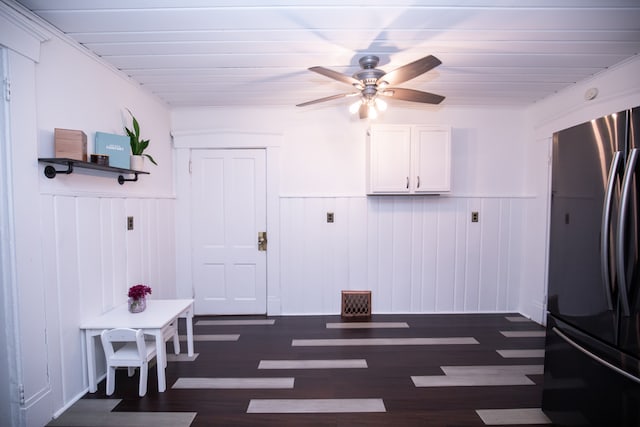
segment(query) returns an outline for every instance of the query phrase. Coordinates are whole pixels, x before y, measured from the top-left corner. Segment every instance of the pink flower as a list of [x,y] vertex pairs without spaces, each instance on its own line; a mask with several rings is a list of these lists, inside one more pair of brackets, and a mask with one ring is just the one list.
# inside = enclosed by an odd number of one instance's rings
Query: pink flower
[[146,294],[151,294],[152,292],[151,288],[147,286],[142,284],[138,284],[129,288],[128,295],[128,297],[135,299],[139,299],[144,298]]

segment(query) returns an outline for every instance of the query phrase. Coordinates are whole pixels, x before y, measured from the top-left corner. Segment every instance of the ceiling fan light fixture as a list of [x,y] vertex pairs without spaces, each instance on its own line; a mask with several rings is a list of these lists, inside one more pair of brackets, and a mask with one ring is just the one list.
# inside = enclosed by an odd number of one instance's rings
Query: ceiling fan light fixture
[[376,109],[382,112],[386,111],[388,104],[383,100],[377,97],[376,97],[374,101]]
[[378,116],[378,112],[375,107],[375,106],[370,104],[368,107],[368,117],[373,120],[375,120]]
[[352,114],[356,114],[359,110],[362,103],[362,99],[358,99],[356,102],[352,103],[349,107],[349,112]]

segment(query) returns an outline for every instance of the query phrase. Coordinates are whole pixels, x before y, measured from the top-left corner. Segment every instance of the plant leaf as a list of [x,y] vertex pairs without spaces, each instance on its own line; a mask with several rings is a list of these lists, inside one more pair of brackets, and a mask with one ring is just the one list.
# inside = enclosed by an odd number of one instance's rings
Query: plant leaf
[[151,155],[147,154],[144,154],[144,156],[148,158],[153,164],[157,166],[157,163],[156,162]]
[[135,117],[133,116],[132,115],[133,121],[133,125],[135,132],[136,139],[137,138],[139,138],[140,133],[140,129],[139,124]]

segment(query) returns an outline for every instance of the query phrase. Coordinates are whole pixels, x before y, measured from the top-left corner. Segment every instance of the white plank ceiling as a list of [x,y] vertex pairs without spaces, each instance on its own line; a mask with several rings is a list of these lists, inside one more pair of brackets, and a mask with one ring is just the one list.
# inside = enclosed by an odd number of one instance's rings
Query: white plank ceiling
[[[350,86],[307,70],[311,66],[322,66],[349,75],[359,70],[358,59],[365,54],[374,54],[382,58],[378,67],[387,72],[430,54],[440,58],[442,65],[399,86],[446,95],[443,105],[528,105],[640,53],[640,0],[193,0],[19,0],[23,5],[125,73],[172,106],[242,106],[293,105],[306,101],[352,91]],[[342,99],[303,108],[335,108],[351,101]]]

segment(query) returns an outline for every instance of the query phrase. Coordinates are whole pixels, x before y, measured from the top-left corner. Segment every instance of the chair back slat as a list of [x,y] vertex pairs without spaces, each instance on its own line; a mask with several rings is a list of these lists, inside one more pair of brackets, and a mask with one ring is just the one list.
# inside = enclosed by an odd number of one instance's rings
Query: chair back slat
[[135,342],[136,344],[140,359],[142,360],[146,358],[146,345],[144,341],[144,335],[141,329],[139,330],[127,328],[114,328],[116,329],[106,330],[101,333],[101,338],[107,359],[108,360],[116,351],[113,346],[113,343],[118,343]]

